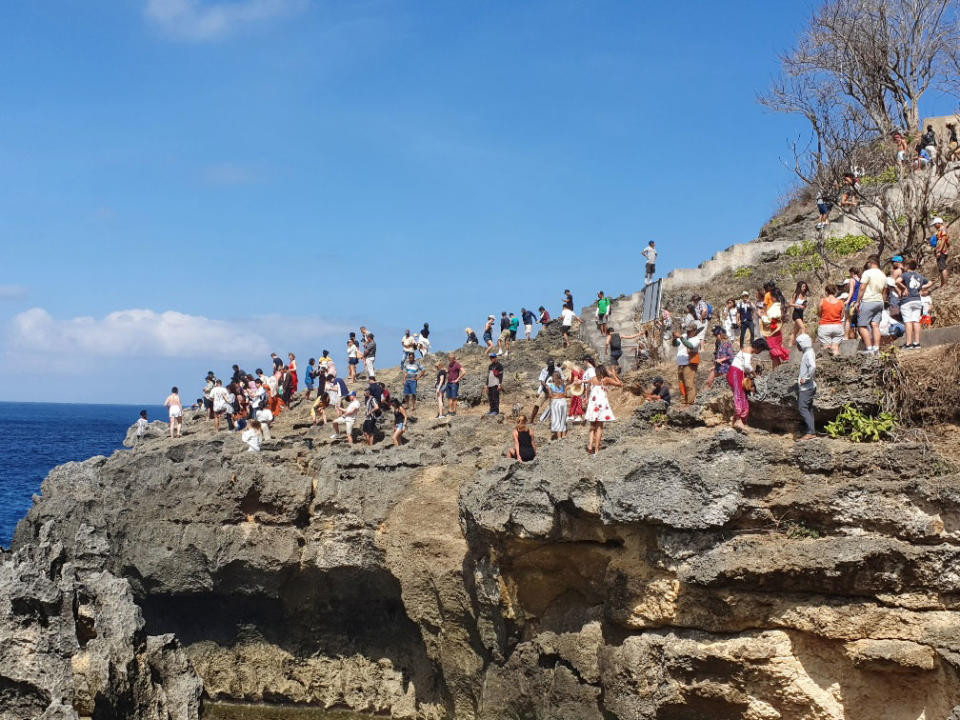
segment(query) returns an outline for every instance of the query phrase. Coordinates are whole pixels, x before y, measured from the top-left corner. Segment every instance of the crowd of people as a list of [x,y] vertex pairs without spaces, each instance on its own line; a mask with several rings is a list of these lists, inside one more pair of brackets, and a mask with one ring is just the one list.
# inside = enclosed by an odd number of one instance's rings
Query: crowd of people
[[[851,267],[843,281],[827,283],[817,304],[806,281],[799,281],[788,298],[772,279],[752,293],[745,289],[738,298],[728,298],[718,311],[699,294],[693,294],[679,323],[667,309],[655,325],[663,340],[660,356],[674,356],[681,404],[695,404],[707,334],[714,336],[713,359],[703,388],[710,388],[720,378],[730,386],[733,397],[732,427],[745,432],[754,380],[764,369],[754,356],[765,351],[773,369],[789,359],[793,348],[801,354],[798,410],[805,424],[804,440],[816,436],[812,407],[816,391],[814,339],[806,327],[816,307],[816,339],[825,351],[838,356],[843,340],[861,338],[865,355],[877,355],[884,344],[905,335],[904,350],[920,348],[922,328],[932,323],[932,281],[920,273],[918,260],[893,255],[885,273],[877,256],[869,257],[863,268]],[[346,339],[347,374],[345,379],[327,349],[301,369],[293,352],[284,360],[272,353],[268,369],[248,373],[235,364],[226,383],[210,371],[195,407],[207,413],[218,433],[223,425],[239,433],[251,451],[259,451],[261,439],[270,439],[270,425],[290,407],[305,401],[313,425],[332,425],[331,439],[374,444],[378,436],[389,436],[395,446],[403,445],[409,424],[415,421],[420,383],[433,374],[431,406],[439,419],[456,416],[465,370],[455,354],[431,355],[429,322],[416,333],[406,330],[400,341],[402,390],[396,397],[376,376],[377,340],[365,326]],[[622,335],[608,324],[613,302],[601,290],[596,299],[596,324],[605,341],[606,364],[598,364],[592,357],[547,364],[539,374],[533,413],[518,413],[512,443],[505,454],[526,463],[537,454],[534,426],[538,420],[549,425],[551,441],[566,439],[569,425],[583,423],[588,427],[586,450],[593,455],[602,447],[604,424],[616,420],[607,393],[611,387],[622,387],[620,363],[624,340],[639,339],[638,353],[650,342],[650,331]],[[573,294],[566,288],[558,318],[554,319],[543,305],[535,312],[523,307],[518,315],[507,311],[488,316],[480,339],[471,327],[465,329],[467,347],[484,345],[489,361],[483,381],[490,415],[499,415],[504,373],[503,359],[509,356],[513,342],[531,339],[535,325],[558,324],[564,347],[570,347],[575,323],[584,321],[574,311]],[[947,280],[950,241],[942,218],[934,218],[932,239],[941,284]],[[176,386],[164,402],[170,414],[170,438],[182,436],[184,406]],[[642,394],[648,400],[672,403],[670,384],[659,375]],[[652,241],[645,250],[647,281],[655,270],[656,248]],[[147,421],[144,413],[138,422],[138,435],[142,435]],[[353,432],[360,425],[359,441]]]

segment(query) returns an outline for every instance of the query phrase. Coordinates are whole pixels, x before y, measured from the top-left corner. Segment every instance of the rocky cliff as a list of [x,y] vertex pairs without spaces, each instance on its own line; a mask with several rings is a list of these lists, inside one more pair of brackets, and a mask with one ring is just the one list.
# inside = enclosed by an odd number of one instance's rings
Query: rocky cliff
[[[197,717],[195,670],[207,699],[300,704],[402,718],[698,718],[907,720],[948,718],[960,702],[960,486],[955,465],[960,437],[952,425],[902,432],[899,441],[865,445],[825,439],[795,444],[791,394],[795,365],[767,375],[756,404],[758,432],[740,436],[721,424],[729,391],[719,383],[690,411],[645,404],[634,394],[653,370],[626,374],[626,388],[611,393],[619,421],[608,428],[602,453],[586,455],[584,427],[551,444],[543,425],[535,425],[540,451],[535,463],[519,464],[503,459],[513,406],[530,411],[536,375],[547,357],[581,359],[586,347],[564,350],[551,334],[516,346],[507,359],[503,419],[482,416],[483,354],[466,351],[466,406],[457,417],[435,421],[427,382],[406,447],[346,445],[308,424],[305,404],[281,415],[260,454],[248,453],[234,434],[215,434],[203,417],[188,418],[184,439],[148,438],[131,450],[55,469],[15,537],[15,556],[5,558],[0,593],[3,638],[26,627],[43,640],[0,651],[0,696],[23,710],[0,717],[92,715],[102,717]],[[847,402],[876,408],[887,361],[825,361],[818,413],[827,418]],[[99,680],[81,679],[92,616],[99,637],[119,644],[94,655]],[[26,662],[62,679],[40,682],[14,670]]]

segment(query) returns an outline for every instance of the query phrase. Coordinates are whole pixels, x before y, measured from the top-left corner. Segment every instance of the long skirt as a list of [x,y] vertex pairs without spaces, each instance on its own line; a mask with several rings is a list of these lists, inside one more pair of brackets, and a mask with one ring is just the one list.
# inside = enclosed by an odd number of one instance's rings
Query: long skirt
[[568,416],[573,418],[578,417],[582,417],[585,413],[584,399],[582,395],[571,397]]
[[772,358],[777,358],[781,361],[785,362],[789,360],[790,353],[788,349],[784,348],[783,343],[782,332],[777,332],[767,337],[766,339],[769,346],[769,353]]
[[551,432],[556,433],[565,433],[567,429],[568,407],[566,398],[553,398],[550,404]]
[[735,416],[742,420],[746,420],[748,416],[750,407],[748,398],[743,386],[744,375],[743,371],[738,368],[731,366],[726,376],[733,393],[735,412]]
[[291,371],[292,381],[292,393],[296,393],[298,390],[298,376],[297,371]]

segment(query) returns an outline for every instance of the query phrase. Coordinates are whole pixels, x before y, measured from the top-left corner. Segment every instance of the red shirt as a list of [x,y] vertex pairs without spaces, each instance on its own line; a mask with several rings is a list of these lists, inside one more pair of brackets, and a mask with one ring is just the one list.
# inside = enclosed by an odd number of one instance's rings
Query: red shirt
[[449,365],[447,379],[449,383],[454,383],[459,381],[462,373],[462,366],[458,361],[454,361]]

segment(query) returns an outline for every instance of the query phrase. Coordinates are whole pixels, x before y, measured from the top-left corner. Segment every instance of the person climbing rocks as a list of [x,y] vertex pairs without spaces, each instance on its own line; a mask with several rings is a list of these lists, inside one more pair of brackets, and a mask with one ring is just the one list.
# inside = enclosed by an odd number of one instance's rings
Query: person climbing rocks
[[733,346],[725,329],[719,326],[715,326],[712,331],[715,339],[714,365],[704,385],[705,390],[710,388],[717,377],[726,377],[735,354]]
[[525,336],[527,340],[531,339],[534,322],[536,321],[536,315],[531,311],[522,306],[521,311],[521,316],[524,327]]
[[733,393],[734,403],[734,416],[732,420],[732,427],[740,432],[747,432],[745,423],[748,417],[750,408],[747,394],[748,388],[747,380],[749,379],[751,388],[755,371],[752,362],[753,354],[769,350],[768,343],[762,338],[757,338],[748,345],[742,347],[735,357],[727,374],[727,380]]
[[813,410],[813,403],[817,388],[814,378],[816,369],[816,356],[812,346],[812,341],[809,335],[802,332],[796,339],[796,345],[802,354],[798,378],[798,409],[805,423],[806,433],[800,440],[807,440],[816,438],[816,431]]
[[565,305],[561,312],[561,328],[564,347],[568,347],[570,342],[570,337],[572,325],[574,320],[581,321],[579,316],[575,314],[573,310]]
[[607,327],[605,331],[606,340],[605,345],[609,359],[611,371],[619,377],[620,369],[619,363],[622,356],[622,339],[620,334],[612,327]]
[[937,265],[937,269],[940,274],[940,287],[944,285],[949,277],[949,270],[948,265],[949,259],[950,241],[944,221],[941,217],[935,217],[931,224],[934,229],[934,234],[930,239],[930,243],[934,250],[934,254]]
[[700,353],[706,328],[701,329],[696,322],[690,322],[683,332],[674,332],[673,344],[677,349],[678,382],[684,405],[690,405],[694,403],[697,395],[696,376],[700,361]]
[[342,431],[350,444],[354,444],[353,433],[353,428],[360,410],[360,403],[357,397],[356,391],[352,391],[348,396],[348,404],[344,407],[336,407],[337,417],[333,420],[333,424],[335,432],[331,435],[331,440],[339,440]]

